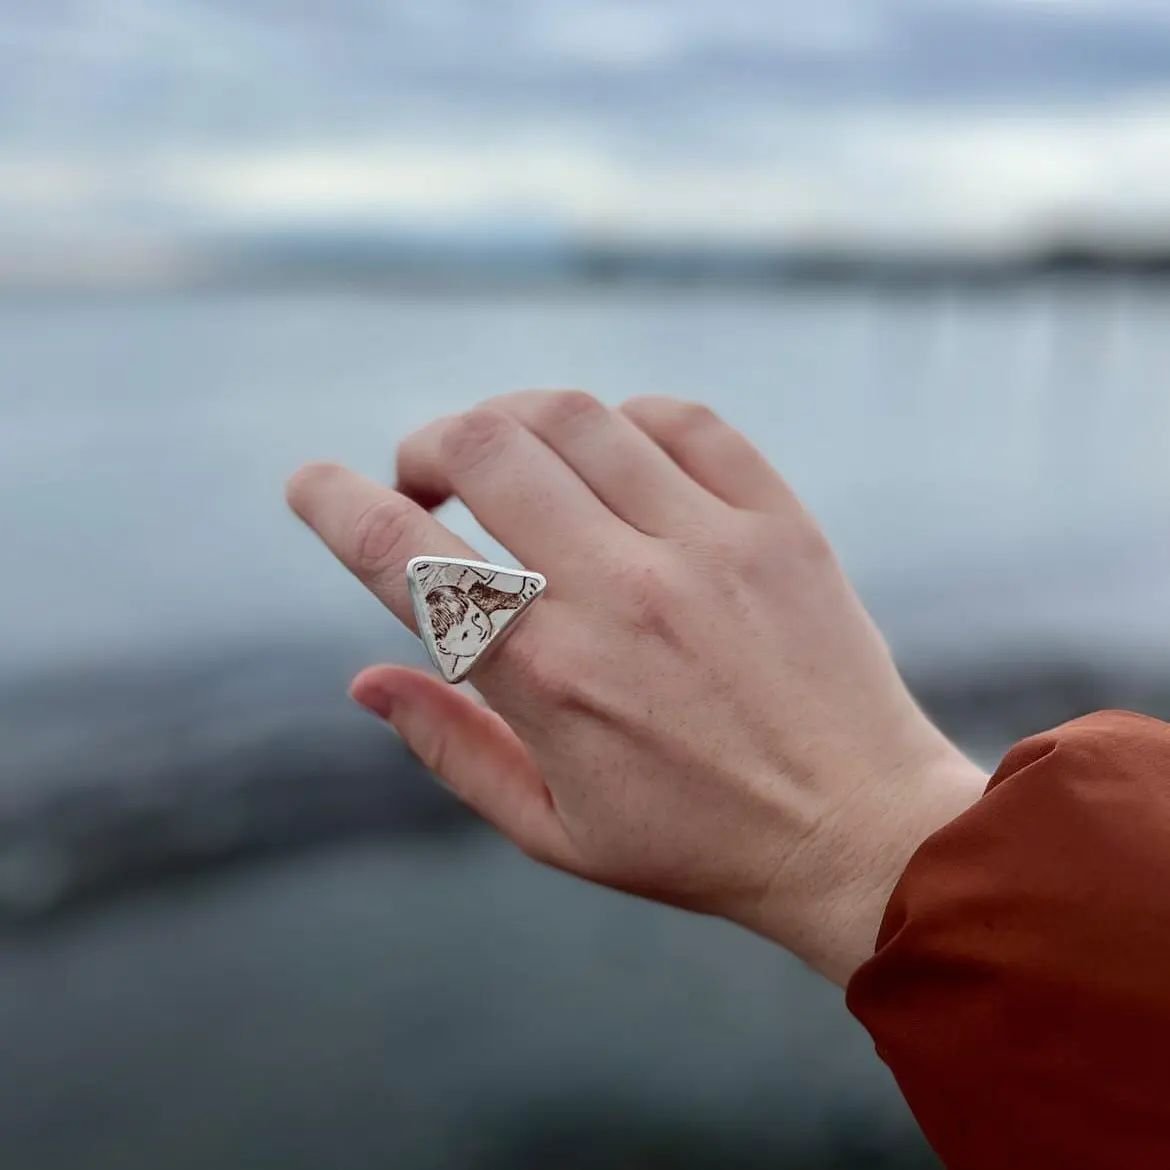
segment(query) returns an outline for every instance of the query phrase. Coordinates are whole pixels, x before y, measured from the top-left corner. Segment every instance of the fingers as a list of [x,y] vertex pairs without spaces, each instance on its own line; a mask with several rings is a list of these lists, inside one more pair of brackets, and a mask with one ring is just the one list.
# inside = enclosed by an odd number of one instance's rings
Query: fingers
[[304,466],[288,481],[286,492],[290,506],[318,534],[329,549],[410,629],[415,627],[405,574],[406,565],[411,557],[422,554],[481,559],[476,552],[422,508],[404,496],[338,465],[318,463]]
[[452,492],[462,499],[486,530],[527,564],[547,572],[558,564],[591,556],[620,538],[620,528],[612,512],[605,507],[570,466],[511,415],[498,409],[483,407],[433,425],[402,445],[399,458],[399,487],[404,494],[432,505]]
[[421,761],[463,800],[531,856],[550,864],[567,866],[572,858],[568,840],[543,781],[524,745],[496,713],[476,703],[468,694],[419,672],[400,667],[376,666],[363,671],[351,685],[352,698],[379,717],[390,722]]
[[[510,415],[556,453],[615,515],[643,533],[662,535],[693,526],[698,515],[720,506],[711,494],[684,473],[662,449],[627,418],[582,391],[525,391],[492,398],[484,406]],[[455,420],[447,418],[426,427],[403,443],[398,452],[399,487],[423,506],[434,507],[453,492],[450,476],[441,455],[444,436]]]
[[687,475],[714,495],[735,507],[761,511],[779,511],[793,507],[794,497],[786,483],[748,439],[704,406],[663,397],[639,397],[625,403],[620,410],[668,454]]

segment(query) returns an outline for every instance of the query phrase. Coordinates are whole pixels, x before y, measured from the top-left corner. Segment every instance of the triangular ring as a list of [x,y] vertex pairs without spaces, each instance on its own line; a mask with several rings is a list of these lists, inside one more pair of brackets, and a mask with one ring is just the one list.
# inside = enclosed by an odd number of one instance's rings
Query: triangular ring
[[419,635],[437,669],[447,682],[456,683],[464,679],[473,667],[500,641],[545,589],[546,579],[539,573],[464,559],[420,555],[408,561],[406,576]]

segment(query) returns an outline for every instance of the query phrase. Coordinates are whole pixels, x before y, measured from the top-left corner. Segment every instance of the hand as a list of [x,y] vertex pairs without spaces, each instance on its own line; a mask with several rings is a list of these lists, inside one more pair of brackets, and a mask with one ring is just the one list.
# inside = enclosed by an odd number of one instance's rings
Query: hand
[[751,443],[704,408],[659,398],[636,399],[613,411],[580,391],[507,395],[462,415],[438,421],[403,442],[398,455],[399,490],[389,490],[336,465],[308,464],[288,484],[289,503],[340,559],[405,623],[414,627],[403,568],[418,553],[483,559],[427,511],[455,494],[491,534],[549,582],[546,593],[473,677],[489,706],[423,672],[388,665],[367,669],[352,684],[355,699],[392,723],[409,745],[459,796],[532,857],[591,880],[690,909],[725,916],[774,939],[840,983],[870,954],[886,900],[911,853],[924,838],[978,798],[986,778],[931,725],[909,696],[876,629],[843,576],[821,531]]

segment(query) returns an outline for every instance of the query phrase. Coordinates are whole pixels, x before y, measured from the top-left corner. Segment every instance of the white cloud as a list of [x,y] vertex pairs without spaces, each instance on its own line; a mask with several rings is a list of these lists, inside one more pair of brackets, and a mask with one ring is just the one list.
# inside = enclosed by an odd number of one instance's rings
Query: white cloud
[[350,223],[462,228],[477,221],[558,224],[571,233],[792,241],[829,236],[873,242],[1010,247],[1051,225],[1072,222],[1106,231],[1170,228],[1170,93],[1056,114],[977,110],[800,113],[772,120],[767,148],[722,158],[718,165],[682,154],[624,156],[584,136],[553,132],[472,142],[379,139],[246,149],[170,150],[118,162],[52,157],[9,159],[0,170],[9,223],[23,204],[62,223],[98,203],[111,221],[130,228],[141,215],[144,191],[167,218],[180,225],[261,228],[315,223],[339,227]]
[[580,192],[604,191],[619,179],[613,163],[603,155],[538,140],[524,145],[501,143],[456,146],[373,143],[346,147],[330,146],[242,152],[193,153],[160,160],[156,173],[164,191],[194,212],[253,222],[315,219],[338,220],[353,215],[442,223],[462,220],[488,209],[539,205],[556,213],[574,207]]
[[[520,0],[488,8],[478,0],[431,0],[425,7],[345,0],[324,8],[294,6],[277,22],[249,3],[215,6],[190,0],[90,0],[69,20],[50,21],[20,0],[0,0],[8,22],[0,32],[0,235],[62,234],[81,224],[112,230],[364,224],[442,226],[534,220],[582,232],[792,240],[829,235],[865,240],[1005,246],[1058,222],[1170,230],[1170,39],[1153,36],[1170,12],[1131,0],[766,0],[729,4],[714,0]],[[972,28],[984,56],[972,61],[963,34]]]

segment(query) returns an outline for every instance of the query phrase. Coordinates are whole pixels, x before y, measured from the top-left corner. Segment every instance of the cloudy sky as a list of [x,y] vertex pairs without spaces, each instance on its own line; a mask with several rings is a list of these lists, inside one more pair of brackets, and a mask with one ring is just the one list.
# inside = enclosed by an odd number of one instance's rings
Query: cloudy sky
[[1170,2],[1157,0],[437,0],[0,0],[0,236],[11,240],[158,231],[375,229],[785,241],[832,239],[931,246],[1006,247],[1072,228],[1170,237]]

